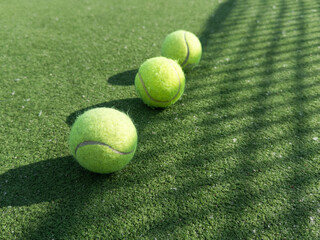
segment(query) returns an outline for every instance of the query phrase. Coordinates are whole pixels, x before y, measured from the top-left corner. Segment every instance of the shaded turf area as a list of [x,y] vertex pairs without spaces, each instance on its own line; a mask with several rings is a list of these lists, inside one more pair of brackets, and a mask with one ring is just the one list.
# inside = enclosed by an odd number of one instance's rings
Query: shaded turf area
[[[18,1],[0,1],[0,239],[320,239],[320,36],[320,3],[316,0],[260,0],[142,1],[63,0],[45,1],[40,0]],[[108,175],[97,175],[82,169],[70,155],[67,142],[70,128],[78,115],[94,107],[113,107],[129,114],[137,127],[139,138],[137,153],[131,163],[124,170]],[[161,42],[167,34],[178,29],[184,29],[199,35],[203,48],[203,56],[199,67],[186,74],[186,89],[182,99],[172,106],[163,110],[152,109],[144,105],[135,92],[134,77],[141,63],[148,58],[160,55]]]

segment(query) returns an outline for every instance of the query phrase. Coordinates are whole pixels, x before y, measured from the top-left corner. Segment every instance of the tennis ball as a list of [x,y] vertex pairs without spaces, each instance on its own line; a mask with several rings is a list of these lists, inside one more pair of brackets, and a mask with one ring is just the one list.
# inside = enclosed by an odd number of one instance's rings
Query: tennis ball
[[201,57],[202,53],[202,49],[201,44],[199,40],[193,33],[183,30],[179,30],[171,33],[166,37],[162,45],[161,52],[162,56],[176,60],[181,66],[184,70],[188,70],[193,68],[199,64]]
[[121,169],[130,162],[135,153],[137,145],[137,134],[135,126],[129,117],[125,114],[117,110],[110,108],[96,108],[87,111],[77,118],[71,129],[69,140],[70,149],[72,154],[81,166],[93,172],[100,173],[109,173],[117,171]]
[[182,95],[184,91],[185,85],[185,77],[183,72],[180,66],[174,60],[163,57],[156,57],[147,60],[141,65],[137,74],[135,78],[135,86],[137,91],[139,95],[145,103],[151,107],[165,107],[169,106],[177,101]]

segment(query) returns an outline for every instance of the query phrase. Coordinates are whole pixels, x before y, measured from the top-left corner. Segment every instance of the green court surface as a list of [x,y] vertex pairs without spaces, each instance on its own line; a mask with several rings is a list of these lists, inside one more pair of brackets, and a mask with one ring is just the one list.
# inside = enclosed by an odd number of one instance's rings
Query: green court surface
[[[35,240],[56,239],[315,239],[320,239],[320,3],[316,0],[176,0],[172,1],[122,0],[0,0],[0,240],[23,239]],[[93,107],[113,107],[126,113],[131,117],[138,131],[138,147],[135,157],[123,170],[109,175],[94,174],[82,168],[71,156],[68,145],[69,130],[78,115]],[[202,43],[203,55],[199,66],[186,74],[186,89],[181,99],[170,107],[162,110],[150,108],[143,103],[135,91],[134,80],[138,68],[146,59],[160,55],[161,44],[167,34],[180,28],[195,33]]]

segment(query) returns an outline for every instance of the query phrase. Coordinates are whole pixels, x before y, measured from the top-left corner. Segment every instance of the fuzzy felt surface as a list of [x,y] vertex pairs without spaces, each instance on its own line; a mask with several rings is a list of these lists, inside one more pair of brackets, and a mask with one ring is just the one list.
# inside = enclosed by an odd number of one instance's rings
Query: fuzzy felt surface
[[184,68],[182,69],[187,69],[192,68],[198,65],[200,61],[202,53],[202,47],[200,42],[197,36],[190,32],[182,30],[177,31],[173,32],[168,35],[163,42],[161,50],[162,56],[170,58],[176,60]]
[[131,120],[127,115],[117,110],[110,108],[96,108],[87,111],[78,117],[71,130],[69,139],[70,151],[80,164],[83,167],[91,171],[99,173],[108,173],[120,170],[122,168],[131,160],[135,152],[137,144],[137,134],[136,129]]
[[166,107],[171,105],[176,102],[180,98],[184,91],[185,85],[185,76],[180,66],[174,60],[163,57],[156,57],[146,60],[141,66],[135,78],[135,83],[136,89],[138,93],[144,102],[148,105],[152,107]]

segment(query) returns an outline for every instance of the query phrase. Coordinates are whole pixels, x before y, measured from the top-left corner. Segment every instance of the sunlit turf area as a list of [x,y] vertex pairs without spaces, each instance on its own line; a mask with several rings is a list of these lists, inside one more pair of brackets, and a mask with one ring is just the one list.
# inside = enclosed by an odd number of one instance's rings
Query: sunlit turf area
[[[320,239],[320,0],[190,0],[158,1],[136,0],[127,1],[109,0],[9,0],[0,0],[0,239],[260,239]],[[109,175],[94,174],[82,168],[71,156],[68,145],[69,130],[78,115],[93,107],[112,107],[127,113],[132,119],[138,131],[138,147],[134,158],[123,170]],[[186,87],[184,95],[178,102],[166,109],[151,109],[142,102],[135,91],[134,80],[138,68],[146,59],[160,55],[161,43],[167,34],[180,28],[195,33],[202,43],[203,55],[199,66],[186,74]]]

